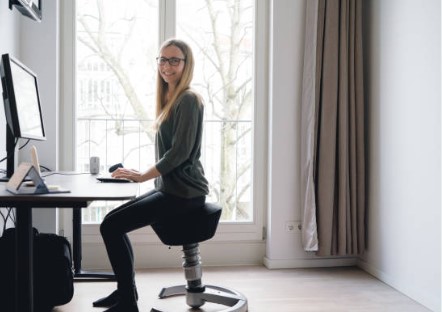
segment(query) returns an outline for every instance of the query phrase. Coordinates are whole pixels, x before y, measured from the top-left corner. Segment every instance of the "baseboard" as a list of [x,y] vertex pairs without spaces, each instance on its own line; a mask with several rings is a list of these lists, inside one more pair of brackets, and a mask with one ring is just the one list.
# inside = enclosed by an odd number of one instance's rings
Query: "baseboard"
[[440,297],[431,295],[415,286],[413,283],[406,283],[398,280],[390,275],[367,262],[361,259],[358,260],[357,266],[366,272],[393,288],[433,311],[441,311],[441,304]]
[[352,266],[357,265],[357,258],[319,258],[297,259],[270,259],[264,256],[264,265],[269,269],[278,269],[301,268],[329,267],[346,266]]

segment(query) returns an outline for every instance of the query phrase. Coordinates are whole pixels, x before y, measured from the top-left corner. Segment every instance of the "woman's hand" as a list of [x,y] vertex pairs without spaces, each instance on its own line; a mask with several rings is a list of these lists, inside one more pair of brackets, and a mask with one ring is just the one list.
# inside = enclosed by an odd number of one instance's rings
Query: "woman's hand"
[[117,178],[119,178],[128,179],[132,181],[141,183],[151,179],[153,179],[161,175],[159,171],[158,171],[154,165],[147,170],[143,173],[133,169],[119,168],[116,170],[112,172],[112,177]]
[[119,168],[112,172],[111,176],[114,178],[118,178],[127,179],[136,182],[143,182],[141,173],[133,169]]

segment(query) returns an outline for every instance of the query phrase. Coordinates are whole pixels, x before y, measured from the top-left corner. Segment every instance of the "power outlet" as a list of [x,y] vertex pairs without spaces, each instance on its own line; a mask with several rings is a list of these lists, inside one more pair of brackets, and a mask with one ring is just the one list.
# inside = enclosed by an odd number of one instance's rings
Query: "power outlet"
[[287,221],[285,224],[285,228],[287,232],[295,232],[297,228],[297,222],[293,221]]
[[300,221],[287,221],[285,224],[285,230],[288,232],[296,232],[301,230],[302,226]]

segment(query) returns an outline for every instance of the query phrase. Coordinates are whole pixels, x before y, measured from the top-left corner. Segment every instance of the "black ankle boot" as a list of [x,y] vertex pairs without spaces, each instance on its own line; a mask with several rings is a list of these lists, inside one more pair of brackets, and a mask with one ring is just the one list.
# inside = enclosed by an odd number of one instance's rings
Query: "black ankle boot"
[[114,305],[120,301],[120,296],[118,290],[116,290],[106,297],[99,299],[93,302],[93,307],[109,307]]
[[138,307],[136,302],[131,302],[121,301],[116,304],[112,306],[108,309],[103,312],[139,312]]
[[[119,302],[121,301],[121,296],[118,290],[116,290],[106,297],[99,299],[93,302],[93,307],[111,307],[115,305]],[[135,300],[138,300],[138,295],[137,290],[138,289],[134,288]]]

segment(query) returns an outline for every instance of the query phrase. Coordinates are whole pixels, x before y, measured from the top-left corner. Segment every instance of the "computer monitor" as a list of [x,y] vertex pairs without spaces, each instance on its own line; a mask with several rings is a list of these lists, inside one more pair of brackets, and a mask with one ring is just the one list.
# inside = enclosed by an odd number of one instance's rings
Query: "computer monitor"
[[3,180],[7,180],[13,175],[15,166],[14,162],[15,154],[15,147],[19,138],[35,140],[46,140],[40,102],[37,75],[18,60],[8,54],[3,54],[1,58],[0,69],[0,74],[3,90],[3,95],[4,107],[7,125],[6,128],[6,149],[7,155],[6,176]]

